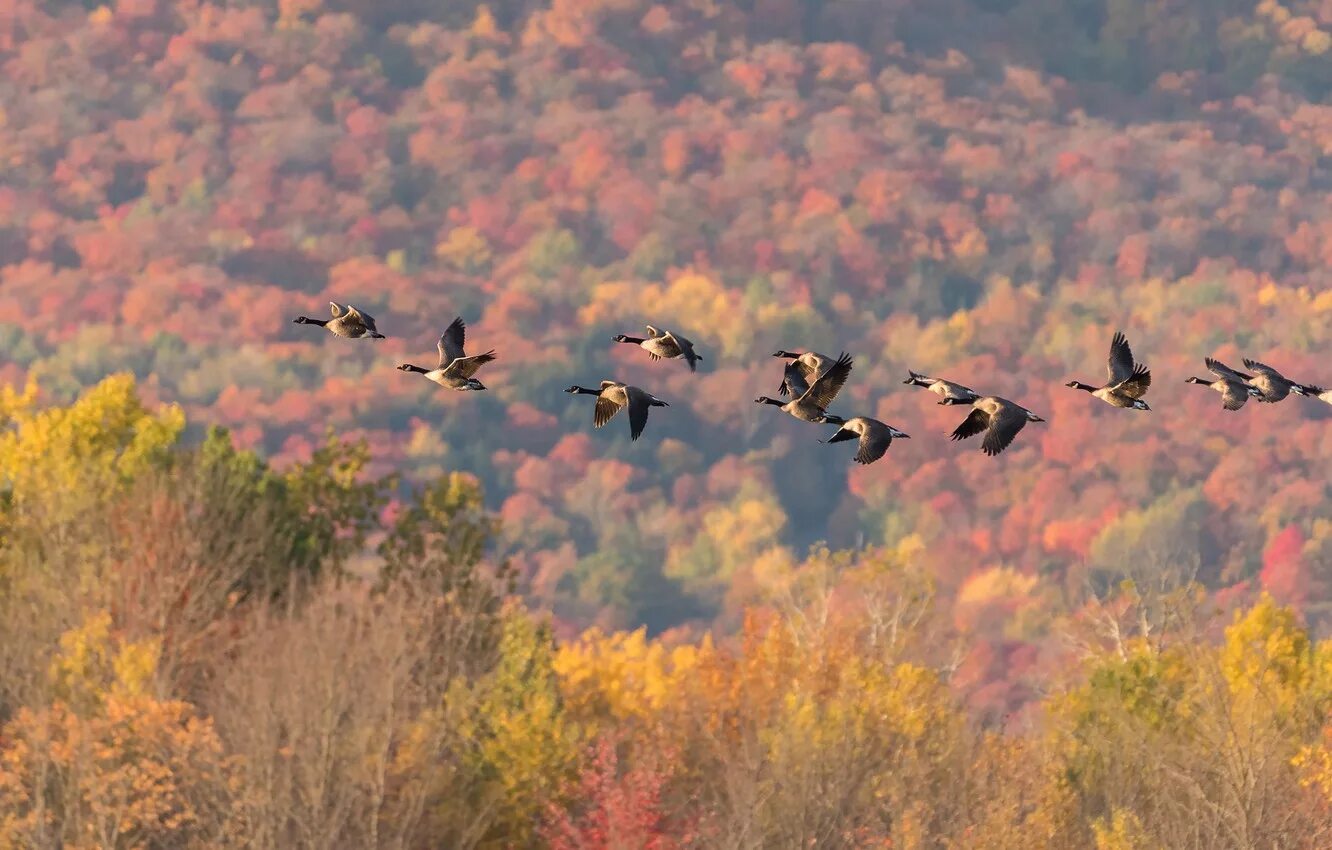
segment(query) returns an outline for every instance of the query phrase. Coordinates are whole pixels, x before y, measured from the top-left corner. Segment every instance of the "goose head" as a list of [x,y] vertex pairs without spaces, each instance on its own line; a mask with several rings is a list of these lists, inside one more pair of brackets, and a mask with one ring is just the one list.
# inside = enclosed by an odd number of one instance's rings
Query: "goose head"
[[789,359],[796,359],[801,355],[784,350],[778,350],[772,356]]

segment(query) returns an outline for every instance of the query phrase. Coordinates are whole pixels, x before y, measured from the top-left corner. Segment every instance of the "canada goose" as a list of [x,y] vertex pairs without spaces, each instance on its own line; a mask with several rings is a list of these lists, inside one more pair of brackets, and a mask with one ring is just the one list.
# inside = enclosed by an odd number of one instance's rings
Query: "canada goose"
[[619,334],[612,338],[614,342],[635,344],[647,351],[652,360],[684,358],[692,371],[696,371],[696,362],[703,357],[696,353],[690,341],[670,331],[661,331],[650,325],[645,325],[649,335],[645,338]]
[[1260,362],[1245,357],[1243,361],[1245,367],[1256,372],[1255,376],[1249,379],[1250,384],[1259,389],[1261,395],[1257,397],[1259,402],[1270,403],[1276,403],[1284,399],[1292,392],[1301,395],[1306,395],[1305,387],[1288,379],[1275,369]]
[[945,405],[952,403],[969,403],[977,399],[981,396],[972,389],[948,380],[932,378],[908,370],[908,378],[902,383],[923,387],[942,397],[938,404]]
[[756,403],[773,405],[806,422],[842,424],[840,417],[826,416],[825,409],[833,400],[844,384],[852,368],[852,358],[844,351],[837,360],[806,389],[802,394],[788,402],[764,396],[755,399]]
[[[973,409],[966,419],[952,432],[951,439],[957,441],[985,432],[982,449],[986,455],[995,456],[1004,450],[1013,440],[1018,432],[1029,422],[1044,422],[1045,420],[1015,402],[996,396],[988,396],[976,399],[970,403]],[[944,403],[950,405],[966,404],[967,402],[945,397]]]
[[[909,435],[893,427],[873,418],[858,416],[841,422],[839,430],[826,440],[820,440],[824,443],[835,443],[855,439],[859,439],[859,448],[853,460],[858,463],[867,465],[881,458],[886,452],[894,438],[909,438]],[[835,418],[825,417],[829,422],[835,422]]]
[[386,337],[377,331],[376,323],[373,317],[349,304],[345,309],[335,302],[329,302],[332,316],[331,320],[319,320],[302,315],[295,318],[293,322],[299,324],[311,324],[320,326],[339,336],[346,338],[363,338],[382,339]]
[[1196,377],[1187,378],[1186,383],[1205,385],[1222,394],[1223,409],[1234,411],[1241,409],[1250,397],[1260,398],[1262,393],[1258,388],[1246,383],[1250,376],[1237,372],[1224,364],[1208,356],[1205,360],[1205,364],[1212,373],[1217,376],[1217,380],[1211,381]]
[[1149,411],[1150,407],[1140,398],[1150,388],[1151,374],[1147,367],[1135,363],[1128,342],[1122,333],[1116,332],[1112,339],[1108,360],[1108,382],[1100,388],[1074,380],[1068,382],[1065,386],[1086,391],[1115,407]]
[[798,353],[779,349],[773,356],[787,359],[793,361],[785,365],[783,381],[779,389],[779,394],[783,396],[791,395],[800,396],[808,389],[809,385],[830,368],[834,363],[834,359],[813,351]]
[[637,387],[603,379],[598,390],[574,385],[566,389],[565,393],[593,395],[598,397],[594,409],[594,428],[600,428],[613,418],[621,409],[628,407],[631,439],[637,440],[645,428],[650,407],[665,407],[669,404]]
[[468,356],[464,354],[465,334],[465,325],[461,317],[456,317],[437,341],[439,356],[438,366],[433,371],[406,362],[398,366],[399,370],[422,374],[428,379],[448,389],[463,391],[478,391],[487,388],[473,376],[481,366],[496,359],[496,354],[493,349],[480,355]]

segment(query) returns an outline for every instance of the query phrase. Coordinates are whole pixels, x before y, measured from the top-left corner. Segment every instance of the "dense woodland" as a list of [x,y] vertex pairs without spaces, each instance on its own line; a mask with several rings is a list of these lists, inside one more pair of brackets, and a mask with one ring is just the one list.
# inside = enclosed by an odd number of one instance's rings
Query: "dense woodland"
[[[0,847],[794,847],[1315,848],[1332,844],[1332,647],[1318,643],[1332,617],[1332,407],[1300,398],[1224,413],[1215,394],[1183,384],[1207,355],[1262,358],[1305,383],[1332,385],[1332,3],[1222,0],[500,0],[0,1],[0,386],[0,474]],[[781,348],[852,352],[857,364],[835,410],[879,417],[913,435],[864,469],[820,430],[750,402],[778,388]],[[1015,399],[1043,416],[999,459],[945,438],[962,416],[901,381],[911,368]],[[439,331],[461,313],[471,348],[499,350],[482,393],[449,394],[393,365],[432,361]],[[563,387],[615,375],[671,402],[633,444],[619,421],[601,431]],[[1099,379],[1116,328],[1154,373],[1151,414],[1112,410],[1062,382]],[[609,341],[648,322],[681,331],[706,355],[698,374]],[[390,339],[352,342],[290,322],[335,300],[368,309]]]

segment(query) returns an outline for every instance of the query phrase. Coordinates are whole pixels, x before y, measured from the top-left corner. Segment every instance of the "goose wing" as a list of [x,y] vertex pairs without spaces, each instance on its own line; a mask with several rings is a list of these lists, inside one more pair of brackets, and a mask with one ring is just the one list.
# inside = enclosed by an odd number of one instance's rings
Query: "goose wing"
[[1228,379],[1223,381],[1221,392],[1224,410],[1236,411],[1242,408],[1249,398],[1248,391],[1242,382],[1234,379]]
[[624,385],[603,381],[601,392],[597,399],[594,409],[594,428],[600,428],[609,421],[627,404],[627,400]]
[[809,388],[809,381],[805,367],[798,360],[785,364],[783,381],[779,391],[782,396],[793,395],[797,397],[802,396]]
[[866,465],[878,460],[887,452],[892,440],[891,433],[885,424],[874,419],[863,417],[864,425],[859,441],[858,452],[854,458],[855,462]]
[[696,363],[699,358],[694,349],[691,341],[677,335],[668,330],[663,336],[663,338],[673,344],[681,355],[685,358],[691,371],[696,371]]
[[637,440],[645,428],[652,398],[649,394],[639,388],[632,386],[626,386],[623,391],[626,396],[630,426],[631,440]]
[[990,426],[990,414],[979,408],[973,408],[970,413],[951,434],[951,439],[957,441],[971,437],[984,431]]
[[1211,357],[1207,357],[1204,362],[1209,371],[1221,378],[1243,382],[1252,380],[1252,375],[1239,372]]
[[1121,383],[1113,387],[1115,393],[1133,399],[1140,399],[1149,388],[1151,383],[1151,372],[1141,365],[1136,365],[1130,377]]
[[1108,377],[1107,386],[1116,386],[1122,384],[1133,376],[1135,369],[1135,365],[1130,347],[1123,333],[1117,331],[1114,335],[1111,342],[1108,359]]
[[441,368],[449,366],[453,361],[466,357],[464,351],[466,327],[464,322],[459,315],[445,330],[437,342],[437,348],[439,352],[439,364]]
[[1279,371],[1263,363],[1246,358],[1242,361],[1247,368],[1261,375],[1264,375],[1282,382],[1289,381]]
[[444,370],[446,374],[464,378],[470,378],[474,376],[481,366],[496,359],[497,355],[493,349],[482,354],[456,358]]
[[352,304],[347,304],[347,317],[354,321],[358,321],[368,330],[373,333],[378,333],[376,322],[374,317],[356,308]]
[[802,394],[801,398],[816,405],[821,409],[825,409],[834,399],[846,381],[852,368],[852,358],[847,353],[843,352],[835,363],[825,372],[812,382],[808,390]]
[[1000,406],[999,410],[991,417],[981,449],[989,456],[994,456],[1005,450],[1028,421],[1025,411],[1016,405],[1007,403]]
[[342,306],[335,302],[329,302],[331,314],[334,319],[340,318],[345,312]]

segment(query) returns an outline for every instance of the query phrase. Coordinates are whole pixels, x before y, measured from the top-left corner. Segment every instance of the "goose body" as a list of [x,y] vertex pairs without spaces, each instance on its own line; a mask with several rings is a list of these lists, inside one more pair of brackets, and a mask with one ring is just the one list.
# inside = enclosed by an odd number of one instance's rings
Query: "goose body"
[[491,350],[479,355],[467,356],[464,350],[466,327],[461,317],[457,317],[442,334],[437,343],[439,358],[437,367],[431,370],[409,363],[400,364],[397,369],[420,374],[445,388],[460,391],[479,391],[487,388],[473,376],[481,366],[496,359],[495,351]]
[[970,403],[981,397],[978,393],[965,386],[948,380],[929,377],[908,370],[908,378],[902,383],[923,387],[941,397],[938,404],[945,405],[957,403]]
[[1276,403],[1284,399],[1292,392],[1298,395],[1306,395],[1306,387],[1290,380],[1275,369],[1263,363],[1245,357],[1242,363],[1256,374],[1248,380],[1250,384],[1259,389],[1261,395],[1257,397],[1259,402],[1270,403]]
[[783,396],[801,396],[813,382],[834,364],[834,359],[816,352],[809,351],[801,353],[779,350],[773,356],[791,360],[785,365],[783,381],[779,389],[779,394]]
[[1196,377],[1187,378],[1186,383],[1205,385],[1221,394],[1224,410],[1235,411],[1241,409],[1250,397],[1259,398],[1262,394],[1261,390],[1247,382],[1251,376],[1236,371],[1217,360],[1209,357],[1204,360],[1206,366],[1217,378],[1211,381]]
[[1098,388],[1075,380],[1068,382],[1065,386],[1086,391],[1095,397],[1115,407],[1147,411],[1151,409],[1141,398],[1150,387],[1151,373],[1146,367],[1134,361],[1128,342],[1122,333],[1116,332],[1112,339],[1108,360],[1108,378],[1106,384]]
[[[989,456],[994,456],[1005,450],[1028,422],[1044,422],[1045,420],[1015,402],[996,396],[985,396],[970,402],[972,409],[970,415],[951,433],[951,439],[957,441],[983,433],[982,451]],[[945,398],[945,404],[955,405],[967,403]]]
[[695,352],[692,342],[670,331],[662,331],[651,325],[645,325],[648,337],[635,337],[623,334],[616,335],[613,340],[620,343],[635,344],[647,351],[652,360],[684,358],[692,371],[696,371],[696,362],[704,358]]
[[336,302],[329,302],[332,318],[328,320],[315,319],[301,315],[292,321],[298,324],[311,324],[323,327],[338,336],[353,339],[365,338],[384,339],[384,335],[378,332],[374,318],[349,304],[344,308]]
[[640,388],[615,381],[603,380],[598,389],[585,388],[577,385],[568,388],[564,391],[571,394],[581,394],[597,396],[597,400],[594,407],[594,428],[600,428],[613,418],[620,410],[628,408],[631,440],[637,440],[645,428],[650,407],[669,407],[667,402],[661,400]]
[[814,423],[830,422],[841,425],[841,418],[826,416],[826,408],[834,399],[849,375],[852,365],[852,358],[844,351],[837,360],[805,389],[800,395],[787,402],[764,396],[755,399],[755,403],[767,404],[775,406],[803,421]]
[[[867,465],[883,457],[894,438],[909,438],[909,435],[881,421],[868,417],[861,416],[841,421],[839,430],[822,443],[833,443],[852,440],[859,440],[858,450],[853,460],[858,463]],[[836,422],[834,417],[824,417],[827,421]]]

